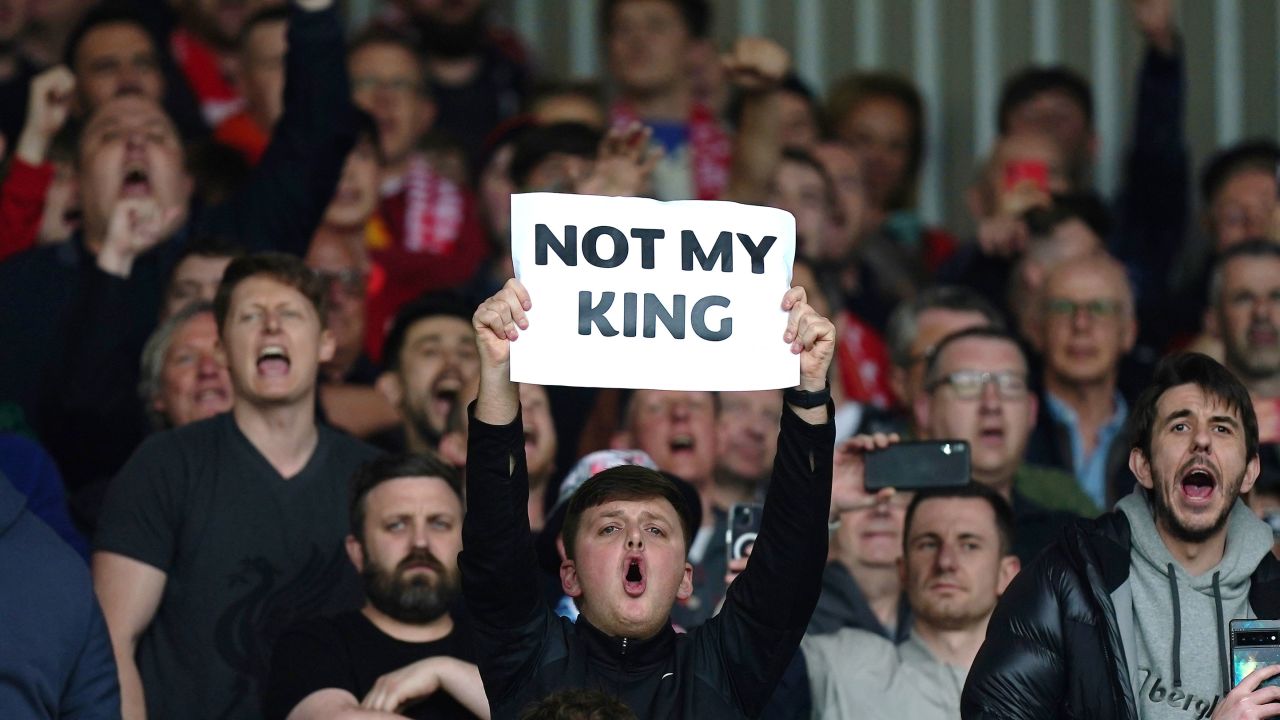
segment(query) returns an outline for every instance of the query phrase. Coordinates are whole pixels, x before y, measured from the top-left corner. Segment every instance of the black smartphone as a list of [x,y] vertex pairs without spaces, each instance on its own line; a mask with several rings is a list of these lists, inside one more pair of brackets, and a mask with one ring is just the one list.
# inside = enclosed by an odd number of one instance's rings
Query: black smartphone
[[728,520],[728,527],[726,534],[727,553],[730,560],[745,557],[748,551],[755,541],[759,532],[763,506],[759,504],[749,503],[737,503],[731,507]]
[[[1280,664],[1280,620],[1254,620],[1232,619],[1230,623],[1230,649],[1233,687],[1255,670],[1270,665]],[[1269,685],[1280,686],[1280,677],[1274,677],[1262,683],[1260,687]]]
[[970,481],[970,453],[968,443],[962,440],[941,440],[937,441],[907,441],[896,443],[885,448],[868,452],[865,457],[865,490],[871,494],[885,487],[911,491],[937,487],[964,486]]

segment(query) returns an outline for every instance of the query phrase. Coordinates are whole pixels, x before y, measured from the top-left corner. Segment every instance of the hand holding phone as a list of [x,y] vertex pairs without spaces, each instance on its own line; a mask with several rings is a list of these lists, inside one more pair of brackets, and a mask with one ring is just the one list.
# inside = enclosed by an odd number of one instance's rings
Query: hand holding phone
[[[1232,686],[1239,685],[1257,670],[1271,666],[1280,666],[1280,620],[1256,620],[1232,619],[1229,625],[1232,679]],[[1280,677],[1273,676],[1262,681],[1259,686],[1274,686],[1280,688]]]
[[836,447],[833,466],[832,503],[833,518],[840,513],[868,507],[876,502],[875,493],[868,493],[865,484],[865,458],[869,453],[888,447],[900,441],[898,434],[877,433],[872,435],[858,435],[844,441]]

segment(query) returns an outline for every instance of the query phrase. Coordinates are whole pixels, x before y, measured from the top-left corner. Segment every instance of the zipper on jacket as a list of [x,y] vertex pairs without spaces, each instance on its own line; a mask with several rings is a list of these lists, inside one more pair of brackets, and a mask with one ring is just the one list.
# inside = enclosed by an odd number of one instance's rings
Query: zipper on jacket
[[621,640],[621,653],[624,657],[627,652],[628,642],[628,638],[624,637]]

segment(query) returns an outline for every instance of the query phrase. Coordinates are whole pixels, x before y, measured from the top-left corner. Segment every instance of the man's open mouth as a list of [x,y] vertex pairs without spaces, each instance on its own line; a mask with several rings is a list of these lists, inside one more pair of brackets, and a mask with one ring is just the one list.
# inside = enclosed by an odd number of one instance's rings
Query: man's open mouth
[[121,197],[148,197],[153,193],[148,171],[144,167],[136,166],[126,170],[121,189]]
[[291,362],[284,347],[279,345],[269,345],[262,348],[259,352],[257,360],[257,366],[259,374],[269,377],[282,377],[287,375],[291,366]]
[[672,437],[669,443],[670,450],[674,453],[677,452],[692,452],[695,447],[695,442],[692,435],[684,434],[680,434]]
[[627,563],[627,568],[624,577],[624,590],[630,597],[637,597],[643,594],[646,585],[644,577],[643,559],[637,556],[632,556]]
[[1182,475],[1180,485],[1183,495],[1191,500],[1200,501],[1206,500],[1211,497],[1217,485],[1216,479],[1209,469],[1202,467],[1193,467]]

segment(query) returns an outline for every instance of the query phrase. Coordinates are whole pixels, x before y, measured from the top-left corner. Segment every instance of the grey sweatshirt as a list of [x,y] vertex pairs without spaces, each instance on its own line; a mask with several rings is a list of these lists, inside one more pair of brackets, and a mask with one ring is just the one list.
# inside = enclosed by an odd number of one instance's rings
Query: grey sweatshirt
[[[1140,487],[1115,506],[1128,517],[1132,532],[1131,569],[1128,585],[1131,598],[1132,634],[1126,633],[1125,642],[1139,717],[1145,720],[1207,718],[1222,695],[1231,688],[1227,648],[1229,620],[1256,617],[1248,603],[1250,577],[1273,544],[1271,531],[1238,499],[1228,516],[1225,552],[1219,565],[1198,576],[1191,576],[1172,556],[1158,535],[1147,493]],[[1117,616],[1126,611],[1117,600]]]

